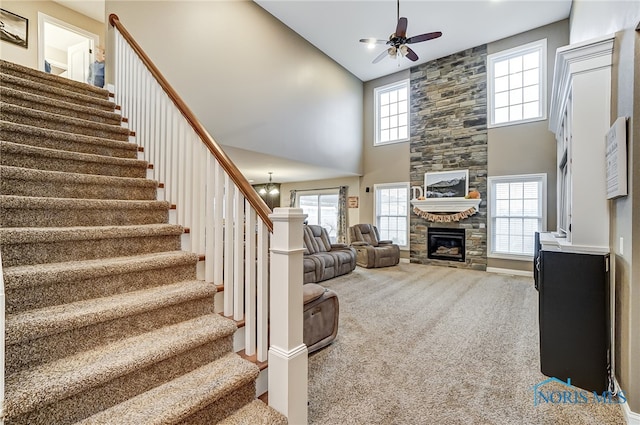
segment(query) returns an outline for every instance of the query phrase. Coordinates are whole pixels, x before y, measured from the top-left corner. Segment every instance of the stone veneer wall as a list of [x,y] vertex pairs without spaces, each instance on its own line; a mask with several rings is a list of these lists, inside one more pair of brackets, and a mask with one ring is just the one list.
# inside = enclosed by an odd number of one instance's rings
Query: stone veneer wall
[[[454,267],[486,270],[487,258],[486,207],[487,185],[487,124],[486,63],[487,50],[486,44],[411,68],[410,80],[411,111],[410,170],[411,186],[423,186],[425,172],[432,172],[465,169],[469,169],[469,190],[475,189],[479,191],[483,200],[478,213],[471,217],[455,223],[431,223],[411,212],[410,221],[410,259],[411,263],[432,264]],[[466,229],[466,262],[428,260],[426,234],[428,226]]]

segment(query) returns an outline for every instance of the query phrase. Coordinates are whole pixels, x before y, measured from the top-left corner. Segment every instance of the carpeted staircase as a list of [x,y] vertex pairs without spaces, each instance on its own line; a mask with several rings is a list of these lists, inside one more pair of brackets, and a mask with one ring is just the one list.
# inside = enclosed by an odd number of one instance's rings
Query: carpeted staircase
[[215,285],[196,280],[197,255],[181,251],[182,226],[168,224],[169,203],[155,200],[158,182],[146,179],[148,163],[137,159],[137,146],[129,141],[130,131],[121,125],[122,119],[107,91],[0,60],[0,242],[6,297],[5,424],[214,424],[285,424],[287,419],[255,398],[255,382],[259,368],[232,352],[232,340],[237,324],[213,312]]

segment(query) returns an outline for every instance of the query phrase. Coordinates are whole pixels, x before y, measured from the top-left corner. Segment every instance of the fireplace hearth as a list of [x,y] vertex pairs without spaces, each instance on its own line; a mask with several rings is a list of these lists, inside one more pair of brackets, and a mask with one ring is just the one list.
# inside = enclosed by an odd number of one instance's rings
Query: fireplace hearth
[[428,258],[432,259],[465,262],[465,229],[449,228],[443,228],[429,227],[427,230],[427,250]]

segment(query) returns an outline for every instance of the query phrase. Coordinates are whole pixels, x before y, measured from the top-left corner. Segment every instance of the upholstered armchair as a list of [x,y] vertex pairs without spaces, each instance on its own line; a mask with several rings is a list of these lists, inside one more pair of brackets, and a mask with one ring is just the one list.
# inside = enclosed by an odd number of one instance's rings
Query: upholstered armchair
[[367,268],[373,268],[393,266],[399,263],[400,253],[399,247],[390,240],[380,240],[380,236],[376,226],[369,224],[357,224],[349,228],[349,239],[352,247],[356,249],[357,254],[356,259],[356,265]]

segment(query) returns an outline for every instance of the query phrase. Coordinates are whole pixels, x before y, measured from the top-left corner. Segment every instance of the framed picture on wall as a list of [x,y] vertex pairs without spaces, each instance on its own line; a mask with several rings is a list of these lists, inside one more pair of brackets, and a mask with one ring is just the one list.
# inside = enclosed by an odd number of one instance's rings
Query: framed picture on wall
[[4,9],[0,9],[0,39],[17,45],[28,49],[28,19],[12,13]]
[[468,192],[468,169],[463,170],[458,170],[438,172],[425,173],[425,194],[426,198],[464,198]]

